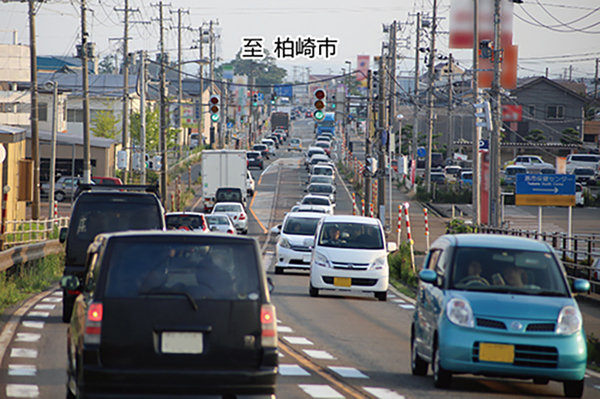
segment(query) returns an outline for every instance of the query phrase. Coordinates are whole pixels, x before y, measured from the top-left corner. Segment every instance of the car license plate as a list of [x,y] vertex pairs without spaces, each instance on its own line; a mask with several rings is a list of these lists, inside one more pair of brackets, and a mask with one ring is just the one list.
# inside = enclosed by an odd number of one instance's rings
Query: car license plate
[[351,278],[348,278],[334,277],[334,286],[345,287],[350,287],[351,285]]
[[199,354],[203,352],[203,334],[198,332],[163,332],[161,335],[161,353],[187,354]]
[[303,262],[306,263],[310,263],[311,261],[311,255],[304,255],[303,258]]
[[479,352],[479,360],[482,361],[494,362],[509,363],[514,363],[514,345],[510,345],[489,343],[480,343]]

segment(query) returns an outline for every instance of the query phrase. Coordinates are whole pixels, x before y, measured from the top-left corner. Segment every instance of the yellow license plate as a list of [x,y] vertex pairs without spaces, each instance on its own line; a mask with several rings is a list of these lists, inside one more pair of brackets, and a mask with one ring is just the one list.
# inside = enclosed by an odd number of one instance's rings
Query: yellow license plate
[[482,361],[494,362],[509,363],[513,363],[515,355],[514,354],[514,345],[510,345],[489,343],[480,343],[479,352],[479,360]]
[[334,277],[334,286],[343,287],[350,287],[351,285],[351,278],[346,278]]

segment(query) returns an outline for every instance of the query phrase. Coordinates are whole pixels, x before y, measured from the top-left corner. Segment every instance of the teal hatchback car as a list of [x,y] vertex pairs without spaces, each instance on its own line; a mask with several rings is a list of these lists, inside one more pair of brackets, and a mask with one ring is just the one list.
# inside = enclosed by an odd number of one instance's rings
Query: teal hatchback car
[[586,340],[582,325],[582,316],[571,292],[585,292],[589,290],[589,282],[585,280],[568,281],[564,269],[551,247],[543,242],[508,236],[472,234],[442,236],[433,243],[427,255],[423,270],[419,273],[420,283],[416,307],[411,328],[411,365],[413,375],[427,375],[428,364],[432,365],[434,385],[439,388],[450,387],[453,374],[465,373],[485,376],[524,379],[532,379],[535,384],[546,384],[551,380],[562,381],[566,397],[582,397],[587,357]]

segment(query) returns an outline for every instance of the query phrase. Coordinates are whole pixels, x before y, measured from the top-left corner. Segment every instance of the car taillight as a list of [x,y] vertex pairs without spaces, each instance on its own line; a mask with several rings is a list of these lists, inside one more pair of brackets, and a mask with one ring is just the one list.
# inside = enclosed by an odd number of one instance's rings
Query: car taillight
[[102,303],[91,303],[88,309],[85,325],[84,343],[89,344],[100,344],[101,328],[103,313],[103,307]]
[[240,214],[238,219],[240,220],[244,220],[246,219],[246,215],[242,213],[243,214]]
[[226,231],[228,232],[226,233],[230,234],[234,234],[234,231],[231,229],[230,229]]
[[269,304],[263,304],[261,308],[261,343],[263,347],[277,347],[277,327],[275,307]]
[[82,291],[74,290],[69,290],[66,292],[70,295],[72,295],[76,296],[82,293],[80,292]]

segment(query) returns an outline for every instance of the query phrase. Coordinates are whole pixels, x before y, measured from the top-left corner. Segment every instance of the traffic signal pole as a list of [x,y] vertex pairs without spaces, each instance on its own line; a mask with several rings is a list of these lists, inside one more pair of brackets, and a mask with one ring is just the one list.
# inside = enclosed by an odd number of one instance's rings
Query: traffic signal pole
[[[474,137],[472,142],[473,172],[472,208],[472,221],[473,225],[478,226],[481,221],[481,211],[480,190],[481,174],[479,150],[478,147],[481,136],[481,128],[477,122],[477,118],[474,118]],[[475,104],[479,103],[478,90],[478,80],[479,58],[478,50],[479,46],[478,23],[478,6],[479,0],[474,0],[474,30],[473,53],[473,75],[472,79],[473,99],[473,103]]]
[[[385,148],[383,144],[383,137],[385,133],[387,120],[386,109],[386,99],[385,95],[386,83],[386,68],[387,70],[383,46],[380,60],[379,89],[378,124],[378,160],[377,183],[377,208],[376,213],[383,224],[385,226],[384,212],[382,212],[382,206],[385,206],[385,182],[386,160]],[[390,136],[388,131],[388,140]]]
[[494,0],[494,46],[493,57],[494,75],[490,92],[492,103],[492,129],[490,140],[490,195],[489,224],[494,227],[500,227],[500,205],[501,201],[500,182],[500,160],[501,154],[500,143],[501,127],[502,123],[501,118],[501,107],[500,84],[501,65],[500,60],[502,52],[500,40],[501,34],[501,26],[500,22],[501,16],[501,0]]
[[372,180],[371,175],[367,168],[370,159],[372,155],[371,142],[373,114],[372,109],[373,102],[372,83],[372,71],[369,69],[367,77],[368,96],[367,117],[365,127],[365,160],[363,172],[364,174],[364,180],[363,197],[365,201],[366,209],[370,209],[371,201],[372,200],[371,193]]

